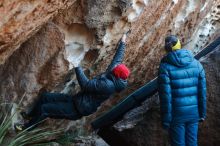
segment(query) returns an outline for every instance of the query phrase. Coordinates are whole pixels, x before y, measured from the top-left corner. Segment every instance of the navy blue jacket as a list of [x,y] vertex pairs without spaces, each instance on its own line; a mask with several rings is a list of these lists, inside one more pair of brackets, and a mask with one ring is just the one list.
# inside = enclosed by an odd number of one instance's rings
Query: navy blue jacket
[[80,92],[74,97],[74,102],[76,107],[81,114],[85,116],[89,115],[95,112],[102,102],[109,98],[112,94],[116,93],[121,91],[127,87],[127,81],[119,78],[115,78],[113,74],[112,75],[112,70],[116,65],[121,63],[124,57],[125,45],[124,43],[120,41],[118,46],[117,51],[111,63],[108,67],[105,73],[103,73],[90,80],[87,78],[83,71],[81,67],[79,67],[75,68],[76,76],[78,81],[81,88],[81,92]]
[[195,59],[190,51],[185,49],[179,49],[181,50],[174,51],[167,54],[161,61],[159,72],[159,80],[158,78],[160,102],[161,106],[162,123],[164,127],[169,127],[171,122],[185,122],[189,120],[198,120],[206,117],[206,83],[205,72],[200,62]]

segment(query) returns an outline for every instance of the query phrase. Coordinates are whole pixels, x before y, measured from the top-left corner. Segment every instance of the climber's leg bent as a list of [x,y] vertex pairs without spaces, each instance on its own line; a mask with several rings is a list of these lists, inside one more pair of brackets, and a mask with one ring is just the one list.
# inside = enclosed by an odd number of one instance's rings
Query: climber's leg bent
[[59,93],[51,93],[45,92],[47,93],[42,93],[39,98],[39,99],[33,107],[28,113],[27,111],[27,116],[32,117],[40,114],[41,106],[41,105],[49,103],[64,102],[73,102],[72,97],[68,95]]
[[27,128],[33,125],[35,125],[33,128],[37,126],[39,122],[47,118],[47,117],[57,119],[63,119],[76,120],[81,118],[82,116],[77,110],[75,107],[73,102],[59,102],[55,103],[50,103],[44,104],[41,106],[40,115],[38,115],[32,118],[29,122],[25,124],[26,129]]

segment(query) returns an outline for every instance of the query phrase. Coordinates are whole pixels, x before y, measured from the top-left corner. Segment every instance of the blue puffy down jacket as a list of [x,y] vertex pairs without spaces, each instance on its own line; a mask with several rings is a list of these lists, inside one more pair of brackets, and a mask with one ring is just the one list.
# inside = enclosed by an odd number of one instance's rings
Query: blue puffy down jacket
[[185,49],[179,49],[181,50],[174,51],[167,54],[161,61],[159,72],[159,77],[158,81],[159,87],[159,92],[161,108],[162,123],[164,127],[169,127],[171,122],[185,122],[191,120],[198,120],[201,118],[205,118],[206,114],[206,85],[205,72],[200,62],[195,59],[190,51]]

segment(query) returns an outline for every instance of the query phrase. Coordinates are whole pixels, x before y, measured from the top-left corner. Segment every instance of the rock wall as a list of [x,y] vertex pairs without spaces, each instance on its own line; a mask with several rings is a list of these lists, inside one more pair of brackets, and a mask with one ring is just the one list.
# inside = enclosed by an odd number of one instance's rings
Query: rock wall
[[50,18],[57,14],[60,10],[68,8],[68,6],[72,5],[75,1],[76,0],[66,0],[62,1],[56,0],[40,0],[36,1],[18,0],[4,0],[0,2],[0,36],[0,64],[3,64],[8,57],[17,49],[18,49],[21,44],[29,38],[41,28],[43,24],[47,23]]
[[6,64],[0,66],[0,74],[1,86],[0,90],[1,96],[9,102],[15,100],[19,100],[25,92],[26,93],[25,98],[23,102],[24,106],[33,101],[40,89],[44,88],[48,89],[52,89],[59,83],[63,81],[66,74],[68,70],[68,62],[64,59],[63,55],[64,49],[64,37],[57,27],[53,23],[49,23],[42,28],[41,28],[39,32],[32,37],[27,41],[21,45],[19,49],[17,49],[5,63]]
[[[63,120],[51,121],[47,124],[54,124],[53,128],[62,127],[62,126],[71,131],[78,131],[79,135],[87,135],[91,133],[84,130],[89,128],[89,123],[98,115],[107,110],[125,96],[133,91],[156,76],[158,66],[160,59],[164,54],[163,46],[165,36],[169,34],[177,34],[186,47],[196,52],[209,42],[212,38],[218,35],[219,25],[219,0],[157,0],[69,0],[40,0],[36,1],[16,0],[7,1],[4,0],[0,2],[0,82],[0,95],[2,99],[8,102],[12,101],[19,101],[23,94],[26,93],[22,104],[23,108],[31,106],[37,97],[38,92],[44,89],[49,91],[66,93],[71,94],[75,93],[75,88],[76,82],[73,69],[74,65],[79,63],[85,68],[89,78],[104,71],[114,55],[117,43],[124,32],[131,28],[131,33],[127,39],[127,45],[124,62],[129,66],[132,72],[129,82],[129,88],[119,95],[115,96],[103,104],[97,113],[76,122]],[[155,114],[151,117],[154,118],[158,114]]]
[[200,126],[200,131],[199,135],[200,139],[199,138],[199,143],[204,146],[209,145],[215,146],[219,145],[220,139],[219,141],[220,131],[220,120],[218,114],[220,111],[219,99],[220,93],[220,85],[219,87],[220,79],[220,72],[219,74],[220,68],[220,64],[219,66],[220,61],[219,57],[220,53],[220,47],[219,45],[218,49],[205,58],[202,58],[202,63],[204,67],[206,72],[207,82],[207,93],[208,91],[207,100],[207,120],[203,123]]

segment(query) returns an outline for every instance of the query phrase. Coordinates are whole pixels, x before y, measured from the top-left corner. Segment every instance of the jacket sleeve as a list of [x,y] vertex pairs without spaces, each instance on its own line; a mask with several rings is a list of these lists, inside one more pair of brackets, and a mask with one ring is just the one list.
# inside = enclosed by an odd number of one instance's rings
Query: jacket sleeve
[[85,74],[84,73],[84,72],[81,67],[76,67],[75,70],[76,76],[79,84],[82,90],[84,90],[86,86],[89,81],[89,80]]
[[200,70],[198,82],[198,98],[199,114],[200,118],[205,118],[206,116],[206,81],[205,72],[201,64],[200,65],[201,70],[200,68]]
[[164,64],[161,64],[159,69],[158,82],[159,89],[160,105],[162,121],[162,124],[164,128],[168,128],[172,119],[172,99],[171,88],[169,75]]
[[118,45],[117,50],[110,65],[108,67],[106,71],[106,72],[110,72],[114,67],[115,65],[119,64],[123,61],[125,49],[125,43],[121,41],[120,41]]
[[112,82],[108,83],[104,81],[101,81],[97,79],[93,79],[89,80],[84,73],[81,67],[77,67],[76,69],[75,67],[76,76],[79,84],[81,88],[81,90],[82,90],[86,92],[98,94],[109,94],[113,92],[112,90],[114,90],[114,84]]

